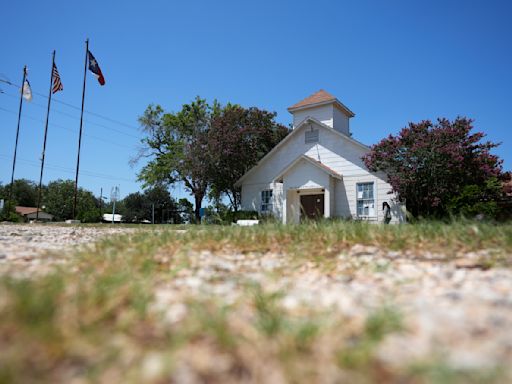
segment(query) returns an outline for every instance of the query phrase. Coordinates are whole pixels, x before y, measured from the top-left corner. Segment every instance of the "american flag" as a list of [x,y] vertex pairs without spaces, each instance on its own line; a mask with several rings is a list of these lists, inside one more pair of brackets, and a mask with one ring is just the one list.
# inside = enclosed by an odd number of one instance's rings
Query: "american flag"
[[61,81],[59,73],[55,64],[53,64],[53,69],[52,76],[53,80],[52,93],[55,93],[63,90],[63,86]]

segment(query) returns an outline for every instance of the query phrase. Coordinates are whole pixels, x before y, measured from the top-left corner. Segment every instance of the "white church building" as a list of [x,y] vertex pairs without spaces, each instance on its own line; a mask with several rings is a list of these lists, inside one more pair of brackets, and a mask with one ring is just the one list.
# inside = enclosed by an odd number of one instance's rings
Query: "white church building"
[[370,148],[351,137],[349,122],[355,114],[336,98],[324,90],[321,90],[288,108],[293,117],[293,130],[251,169],[236,182],[242,192],[242,209],[258,211],[262,214],[270,214],[286,223],[299,223],[306,219],[338,217],[375,222],[384,222],[383,202],[390,204],[392,216],[391,223],[405,222],[403,211],[394,194],[390,194],[391,189],[385,174],[369,172],[361,158]]

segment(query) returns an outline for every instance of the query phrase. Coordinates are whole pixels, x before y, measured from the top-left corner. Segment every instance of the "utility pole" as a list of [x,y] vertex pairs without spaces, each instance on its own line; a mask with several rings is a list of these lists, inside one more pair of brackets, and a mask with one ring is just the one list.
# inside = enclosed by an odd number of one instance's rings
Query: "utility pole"
[[102,186],[100,189],[100,216],[102,220],[103,218],[102,209],[103,201],[102,190]]
[[152,203],[152,224],[154,224],[154,203]]
[[119,196],[119,188],[120,187],[116,186],[112,188],[111,193],[111,200],[113,203],[112,223],[113,225],[115,222],[114,220],[115,216],[115,211],[116,201],[118,200]]

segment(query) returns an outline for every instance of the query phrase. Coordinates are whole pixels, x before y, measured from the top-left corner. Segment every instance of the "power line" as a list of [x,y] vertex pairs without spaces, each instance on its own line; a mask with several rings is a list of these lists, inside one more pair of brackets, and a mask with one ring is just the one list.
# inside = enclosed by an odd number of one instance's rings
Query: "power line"
[[[134,126],[106,116],[102,115],[101,114],[84,109],[85,113],[98,117],[115,124],[139,131],[139,128]],[[63,101],[56,98],[52,98],[52,100],[58,103],[69,107],[77,110],[81,110],[81,108],[72,104]],[[15,87],[19,89],[22,87],[9,81],[0,78],[0,82],[2,82],[11,86]],[[38,95],[46,99],[49,97],[39,92],[33,91],[33,93]]]
[[[132,138],[140,139],[140,137],[124,132],[124,131],[109,127],[102,124],[97,123],[89,121],[90,120],[84,120],[84,122],[101,127]],[[62,111],[58,110],[52,109],[52,113],[53,112],[78,120],[79,118],[77,117]],[[46,109],[46,106],[43,105],[36,102],[31,101],[31,104],[35,105],[41,108]],[[12,94],[3,92],[4,95],[13,98],[17,98],[17,96]]]
[[[123,145],[113,141],[107,140],[103,138],[94,135],[88,134],[83,134],[86,136],[94,139],[100,141],[113,145],[120,147],[125,148],[132,150],[134,148],[124,145]],[[75,130],[72,129],[55,123],[49,123],[49,125],[64,130],[75,133]],[[21,113],[23,117],[33,121],[44,123],[44,120],[40,119],[30,116],[25,113]],[[0,110],[4,111],[5,112],[13,114],[17,114],[16,112],[2,107],[0,105]]]
[[[117,177],[112,175],[99,173],[84,170],[80,171],[80,175],[95,178],[105,179],[110,180],[115,180],[129,182],[134,182],[134,180],[123,178]],[[46,166],[48,169],[60,171],[68,173],[75,174],[75,170],[73,169],[53,164],[47,164]],[[18,158],[21,162],[31,166],[39,168],[41,164],[36,161],[26,159],[22,158]],[[0,158],[10,159],[10,156],[4,154],[0,154]]]

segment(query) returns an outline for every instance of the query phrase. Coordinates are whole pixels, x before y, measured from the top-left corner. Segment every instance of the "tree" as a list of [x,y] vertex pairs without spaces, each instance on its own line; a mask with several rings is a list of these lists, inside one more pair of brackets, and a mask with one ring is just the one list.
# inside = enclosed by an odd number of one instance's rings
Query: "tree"
[[124,221],[129,222],[140,222],[144,220],[149,220],[150,214],[149,216],[148,210],[149,208],[143,194],[139,192],[135,192],[128,195],[123,199],[125,209],[125,213],[123,216]]
[[187,199],[183,198],[181,198],[178,202],[178,206],[177,206],[179,214],[179,221],[175,221],[175,223],[191,223],[195,216],[193,206]]
[[147,136],[142,140],[143,148],[135,160],[136,161],[143,157],[150,158],[149,162],[144,166],[139,175],[139,180],[143,181],[145,186],[151,186],[157,184],[168,184],[183,183],[195,198],[195,219],[199,223],[201,203],[206,195],[209,184],[208,171],[206,164],[208,160],[207,151],[207,135],[211,122],[211,118],[219,107],[217,103],[212,106],[208,105],[205,100],[198,97],[192,103],[183,105],[182,110],[177,113],[165,113],[161,107],[150,105],[139,120]]
[[16,222],[20,220],[20,217],[16,214],[14,202],[12,204],[8,201],[9,193],[9,189],[7,186],[3,186],[0,182],[0,201],[3,201],[4,204],[2,209],[0,209],[0,221],[11,221]]
[[[67,219],[72,217],[73,207],[74,185],[74,181],[70,180],[62,180],[60,179],[49,183],[43,195],[43,203],[46,212],[54,215],[54,219],[58,221]],[[83,221],[99,221],[99,202],[90,191],[79,188],[77,198],[77,218]]]
[[[13,201],[16,205],[30,207],[35,207],[37,204],[38,189],[36,184],[32,181],[24,179],[18,179],[20,180],[15,180],[12,186],[12,197]],[[0,199],[4,199],[7,205],[7,201],[10,191],[11,185],[10,183],[0,188]]]
[[157,185],[147,190],[143,193],[150,207],[153,205],[155,212],[155,222],[159,222],[164,223],[166,216],[168,221],[172,220],[174,222],[178,222],[177,205],[176,201],[172,198],[167,188],[162,185]]
[[128,222],[139,222],[152,219],[152,209],[154,204],[155,214],[155,222],[159,222],[163,223],[165,219],[170,220],[172,219],[174,222],[179,221],[177,217],[177,205],[175,201],[171,196],[168,190],[162,185],[157,185],[148,189],[143,193],[138,192],[130,194],[123,199],[125,210],[124,219]]
[[[428,120],[417,123],[411,123],[396,136],[391,135],[372,147],[369,153],[362,158],[367,166],[372,172],[382,171],[386,173],[393,190],[401,199],[405,199],[409,211],[415,216],[445,216],[448,212],[450,202],[463,191],[464,187],[470,185],[484,185],[489,179],[500,175],[502,160],[489,152],[499,144],[488,142],[481,142],[484,136],[482,132],[472,133],[473,121],[463,117],[459,117],[452,121],[443,118],[438,120],[435,124]],[[468,194],[475,191],[466,190]]]
[[269,112],[255,108],[246,109],[239,106],[229,104],[212,118],[212,124],[208,134],[208,148],[209,160],[207,164],[212,196],[216,201],[223,195],[227,196],[234,211],[238,211],[241,201],[241,193],[240,188],[235,187],[236,181],[251,168],[280,141],[290,132],[285,126],[275,122],[276,113]]

